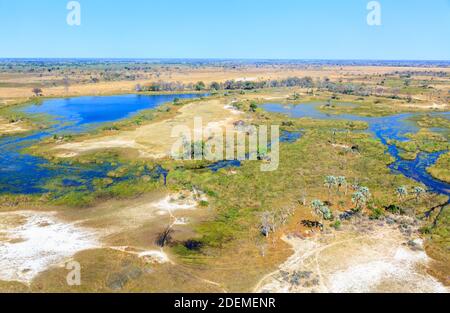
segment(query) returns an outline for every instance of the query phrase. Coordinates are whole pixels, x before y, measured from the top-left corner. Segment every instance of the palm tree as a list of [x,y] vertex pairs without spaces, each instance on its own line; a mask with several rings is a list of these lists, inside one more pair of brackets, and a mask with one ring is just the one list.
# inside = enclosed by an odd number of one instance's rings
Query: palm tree
[[330,200],[331,191],[332,187],[337,185],[337,178],[334,176],[326,176],[325,179],[324,184],[328,189],[328,197]]
[[319,200],[313,200],[311,204],[312,208],[313,206],[314,211],[313,213],[321,218],[322,222],[324,220],[330,220],[333,218],[331,210],[321,201]]
[[364,208],[367,203],[368,199],[369,195],[370,197],[370,192],[368,193],[367,191],[368,189],[367,187],[367,190],[360,190],[356,191],[352,196],[352,202],[355,203],[356,207],[357,210],[359,211]]
[[307,194],[305,190],[303,189],[301,197],[301,200],[299,202],[304,206],[308,205],[307,204]]
[[337,140],[336,139],[337,134],[338,130],[336,129],[332,129],[332,140],[331,138],[332,144],[335,144]]
[[366,198],[367,199],[369,199],[371,196],[370,189],[368,187],[360,186],[358,189],[358,191],[362,193]]
[[396,189],[397,196],[401,199],[399,200],[404,200],[404,199],[408,194],[408,190],[406,186],[401,186]]
[[319,216],[321,216],[321,209],[324,205],[324,203],[320,200],[313,200],[311,204],[311,205],[314,210],[314,212],[313,213]]
[[419,199],[426,193],[425,189],[419,186],[417,186],[413,188],[413,193],[414,193],[416,198],[416,202],[419,202]]
[[270,233],[274,231],[275,229],[274,221],[274,217],[272,213],[265,211],[267,212],[263,212],[261,216],[261,224],[260,226],[261,232],[265,237],[269,237]]
[[345,186],[345,196],[347,193],[348,185],[346,179],[347,178],[343,176],[339,176],[338,178],[337,176],[337,183],[338,191],[340,191],[340,188],[343,186]]
[[330,209],[326,206],[322,206],[320,209],[321,214],[322,218],[323,221],[323,219],[327,220],[331,220],[333,217],[333,216]]

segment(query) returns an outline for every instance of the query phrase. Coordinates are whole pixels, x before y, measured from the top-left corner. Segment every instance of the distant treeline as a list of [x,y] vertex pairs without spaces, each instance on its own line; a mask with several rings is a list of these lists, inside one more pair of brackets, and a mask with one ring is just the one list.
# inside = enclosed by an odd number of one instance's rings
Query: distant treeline
[[413,76],[422,76],[437,77],[442,78],[450,76],[447,72],[443,71],[395,71],[384,76],[388,76],[393,75],[398,75],[402,78],[409,78]]
[[140,92],[181,91],[201,91],[205,90],[216,91],[239,90],[252,90],[268,88],[289,87],[297,87],[309,89],[325,90],[333,93],[360,96],[364,96],[377,95],[381,96],[386,95],[394,98],[398,97],[399,90],[394,88],[387,93],[388,88],[379,86],[375,87],[361,84],[337,82],[333,82],[328,78],[313,80],[314,78],[308,77],[290,77],[285,79],[275,80],[247,81],[242,81],[230,80],[223,82],[213,82],[208,85],[201,81],[195,83],[184,84],[180,82],[166,82],[162,81],[154,82],[148,85],[136,85],[136,91]]
[[28,66],[60,66],[111,65],[133,64],[146,65],[177,65],[200,66],[250,66],[259,65],[263,66],[270,65],[312,66],[375,66],[398,67],[422,67],[426,68],[435,67],[450,67],[450,61],[400,60],[312,60],[290,59],[256,59],[252,60],[226,59],[186,59],[182,58],[176,59],[112,59],[93,58],[91,59],[63,58],[32,58],[28,59],[18,58],[0,58],[0,66],[3,64],[8,64]]
[[297,77],[291,77],[285,79],[277,80],[245,81],[228,80],[224,82],[213,82],[207,86],[204,82],[200,81],[194,84],[193,83],[185,84],[178,82],[168,82],[160,81],[151,83],[151,84],[142,86],[138,84],[135,89],[138,91],[173,91],[194,90],[198,91],[210,89],[211,90],[251,90],[267,88],[288,87],[315,88],[315,83],[311,77],[305,77],[301,78]]

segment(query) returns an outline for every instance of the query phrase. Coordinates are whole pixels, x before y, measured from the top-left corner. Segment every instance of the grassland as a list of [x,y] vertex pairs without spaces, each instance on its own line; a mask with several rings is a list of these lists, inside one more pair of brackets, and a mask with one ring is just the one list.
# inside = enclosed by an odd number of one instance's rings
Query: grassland
[[185,62],[165,64],[148,61],[136,62],[95,60],[84,62],[68,61],[31,62],[0,63],[0,104],[8,105],[34,98],[32,88],[41,88],[45,97],[57,97],[117,94],[134,92],[136,85],[144,85],[158,81],[180,83],[188,85],[202,81],[207,85],[213,82],[223,82],[230,80],[254,82],[266,79],[273,80],[296,76],[301,77],[308,76],[315,80],[319,79],[347,84],[357,84],[372,88],[373,92],[382,97],[397,97],[401,98],[412,97],[412,104],[433,107],[448,103],[448,87],[450,72],[448,68],[429,68],[425,70],[419,67],[324,65],[279,62],[272,64],[261,64],[253,62]]
[[[135,83],[158,79],[184,80],[192,82],[243,78],[250,79],[285,77],[299,74],[363,82],[368,75],[374,84],[381,83],[380,75],[397,76],[384,81],[383,85],[389,88],[403,88],[401,92],[415,94],[412,102],[379,96],[336,95],[326,90],[309,90],[301,88],[276,88],[246,91],[221,91],[209,98],[169,104],[155,110],[144,111],[137,116],[78,136],[51,138],[30,148],[27,152],[44,156],[54,163],[89,164],[105,162],[122,166],[108,174],[108,178],[96,181],[93,190],[64,186],[59,178],[48,183],[52,192],[37,196],[3,195],[0,201],[0,211],[31,210],[57,211],[61,218],[95,229],[102,237],[104,247],[78,253],[72,258],[83,265],[83,285],[71,288],[66,282],[67,271],[61,267],[52,267],[38,276],[29,286],[13,282],[0,282],[1,291],[116,292],[144,291],[155,292],[195,292],[252,291],[263,276],[277,269],[292,253],[291,247],[280,238],[288,234],[311,239],[315,232],[301,224],[302,220],[318,220],[309,204],[316,199],[326,202],[333,215],[332,219],[324,222],[326,232],[338,231],[338,214],[356,209],[352,196],[357,185],[369,188],[371,195],[367,203],[358,210],[372,220],[381,221],[396,208],[422,226],[427,250],[438,263],[433,269],[439,279],[448,275],[448,208],[433,212],[428,219],[423,216],[431,208],[447,202],[447,197],[428,193],[422,197],[400,198],[396,192],[398,186],[425,187],[410,179],[393,173],[387,167],[394,161],[386,152],[386,147],[366,131],[367,123],[338,120],[295,119],[251,108],[265,102],[300,103],[332,100],[358,104],[354,106],[325,107],[321,109],[331,113],[349,113],[367,116],[380,116],[402,112],[419,112],[445,109],[445,90],[433,95],[430,103],[428,88],[421,88],[418,81],[405,85],[392,68],[360,67],[334,68],[287,68],[267,69],[243,68],[222,70],[215,68],[190,69],[170,67],[140,76],[132,81],[88,83],[80,71],[80,81],[70,87],[68,94],[131,92]],[[260,172],[261,161],[243,161],[241,167],[222,169],[216,173],[206,168],[207,162],[171,160],[166,154],[173,142],[170,133],[172,126],[182,123],[190,127],[195,116],[202,116],[204,125],[209,122],[222,126],[232,126],[233,122],[240,121],[253,125],[280,125],[284,131],[302,131],[301,139],[293,143],[281,143],[280,166],[276,172]],[[193,212],[174,212],[175,217],[189,218],[189,223],[175,226],[168,242],[162,250],[170,257],[171,263],[151,264],[131,252],[158,248],[155,239],[172,221],[169,215],[159,215],[155,203],[169,194],[196,189],[203,191],[208,198]],[[422,119],[417,122],[424,129],[410,137],[411,143],[395,142],[407,153],[448,150],[448,138],[427,128],[446,126],[446,120]],[[266,237],[261,232],[261,218],[266,212],[277,216],[287,210],[292,213]],[[6,85],[0,86],[0,91],[13,99],[31,85],[12,86],[20,77],[13,73],[4,74]],[[53,73],[45,76],[44,89],[46,96],[60,96],[66,93],[63,86],[48,86],[58,76]],[[448,181],[448,153],[429,171],[436,177]],[[167,185],[148,176],[146,170],[158,165],[170,170]],[[324,187],[324,178],[330,175],[345,177],[349,185],[331,188]],[[35,84],[37,78],[30,73],[28,83]],[[233,106],[243,112],[239,114],[225,106]],[[123,246],[130,247],[129,251],[114,249]],[[122,181],[123,176],[134,178]]]
[[440,180],[445,182],[450,183],[450,153],[446,153],[441,156],[438,160],[435,165],[432,166],[427,169],[430,174],[434,177]]
[[418,153],[423,152],[431,153],[435,152],[446,151],[450,149],[450,145],[448,139],[444,136],[440,134],[432,132],[428,129],[420,129],[420,131],[415,134],[408,134],[407,137],[411,140],[407,141],[392,141],[391,143],[395,145],[402,150],[401,154],[402,158],[412,160],[416,159]]
[[438,117],[430,115],[424,115],[426,116],[421,116],[415,119],[417,123],[420,127],[427,128],[437,128],[450,129],[450,120],[442,117]]
[[[74,257],[85,266],[85,279],[81,289],[68,289],[64,281],[65,270],[53,269],[41,274],[33,283],[30,290],[110,291],[111,272],[119,277],[130,270],[141,274],[128,280],[121,291],[147,290],[152,291],[219,291],[223,289],[230,291],[248,291],[252,289],[260,277],[274,269],[291,254],[288,245],[278,238],[286,230],[307,234],[308,230],[297,223],[303,219],[314,219],[309,205],[302,205],[303,196],[309,204],[314,198],[328,201],[335,216],[354,207],[350,193],[346,194],[341,190],[329,193],[323,182],[326,175],[345,176],[349,182],[356,182],[370,188],[372,195],[370,203],[364,210],[369,216],[376,213],[377,219],[386,214],[385,207],[396,205],[419,214],[427,209],[430,201],[435,204],[445,200],[441,197],[433,197],[427,200],[403,202],[395,197],[395,189],[401,185],[416,186],[415,182],[400,175],[393,175],[386,166],[393,160],[384,153],[385,147],[369,135],[359,131],[367,126],[363,123],[354,124],[344,121],[319,121],[311,119],[290,119],[278,114],[269,114],[258,110],[250,116],[255,124],[272,123],[284,125],[287,130],[302,130],[303,136],[297,143],[286,143],[281,146],[280,167],[276,172],[260,173],[259,162],[245,162],[241,168],[221,170],[216,174],[191,162],[178,164],[168,160],[160,160],[160,164],[171,169],[168,181],[168,191],[189,190],[194,187],[204,191],[208,196],[208,214],[202,214],[189,225],[189,230],[177,230],[166,250],[176,265],[150,266],[137,257],[123,252],[104,249],[82,252]],[[135,180],[112,187],[99,182],[97,193],[77,191],[59,198],[54,202],[44,198],[37,201],[43,204],[75,208],[63,211],[66,217],[76,220],[80,218],[90,220],[88,225],[101,229],[109,229],[116,225],[110,212],[117,212],[118,202],[135,208],[141,197],[166,191],[160,182],[152,185],[137,175]],[[130,229],[119,226],[120,232],[112,236],[114,245],[126,245],[144,247],[153,247],[156,234],[150,225],[157,225],[152,222]],[[260,221],[262,212],[272,212],[290,207],[295,212],[292,218],[267,240],[260,234]],[[76,158],[77,162],[105,161],[126,162],[120,155],[91,153]],[[121,173],[132,173],[147,161],[132,161]],[[200,242],[200,250],[188,250],[184,244],[189,238]],[[344,147],[359,146],[359,152],[355,154]],[[200,284],[201,280],[211,281],[218,284]],[[253,100],[241,100],[244,107]],[[126,216],[131,219],[133,214],[124,212]],[[105,204],[103,199],[113,199]],[[334,136],[336,129],[341,130]]]
[[26,124],[21,122],[22,121],[9,120],[3,119],[5,118],[0,118],[0,136],[17,134],[29,131],[31,128],[27,125]]

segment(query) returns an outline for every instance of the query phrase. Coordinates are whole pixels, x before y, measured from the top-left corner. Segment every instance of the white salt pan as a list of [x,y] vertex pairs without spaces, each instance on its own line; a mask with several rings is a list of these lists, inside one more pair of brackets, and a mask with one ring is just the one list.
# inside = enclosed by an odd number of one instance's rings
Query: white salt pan
[[[17,281],[25,283],[29,283],[41,272],[54,265],[59,265],[80,251],[93,248],[100,246],[93,231],[59,220],[53,213],[29,212],[12,212],[0,214],[0,228],[2,232],[0,239],[0,280],[11,281]],[[12,219],[20,220],[19,224],[8,225],[7,221]]]

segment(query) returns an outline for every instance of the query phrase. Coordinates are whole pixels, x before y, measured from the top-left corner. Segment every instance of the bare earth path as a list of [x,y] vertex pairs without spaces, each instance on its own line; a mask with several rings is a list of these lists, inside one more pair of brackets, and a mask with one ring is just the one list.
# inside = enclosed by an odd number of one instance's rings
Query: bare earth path
[[420,240],[414,239],[418,244],[416,249],[412,249],[405,244],[405,239],[395,226],[378,225],[373,223],[370,231],[365,234],[349,229],[311,239],[303,239],[291,237],[284,238],[293,248],[294,254],[275,271],[264,276],[254,287],[254,292],[329,292],[333,293],[346,292],[449,292],[447,288],[426,272],[431,261],[420,246]]

